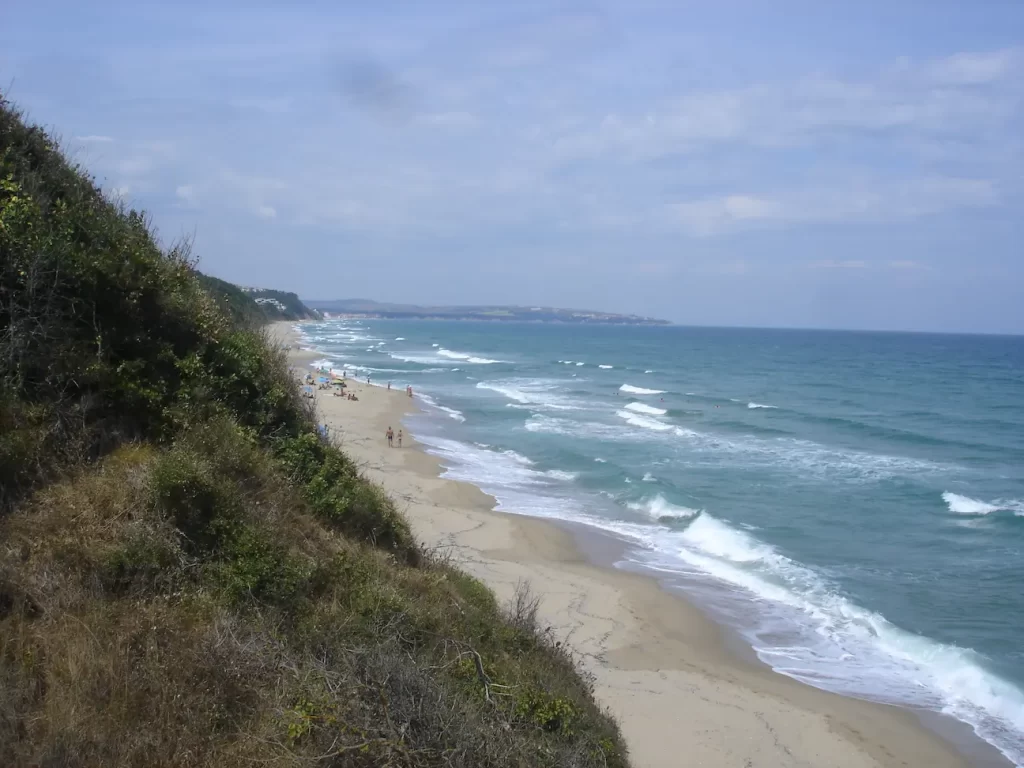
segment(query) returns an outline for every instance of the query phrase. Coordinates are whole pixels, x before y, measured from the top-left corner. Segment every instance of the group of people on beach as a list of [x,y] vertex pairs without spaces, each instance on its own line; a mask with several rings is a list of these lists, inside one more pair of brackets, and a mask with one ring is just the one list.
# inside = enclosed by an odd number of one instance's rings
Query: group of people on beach
[[[395,435],[393,429],[389,426],[386,432],[386,437],[389,447],[394,447]],[[400,429],[397,434],[397,443],[399,448],[403,447],[402,446],[402,430]]]

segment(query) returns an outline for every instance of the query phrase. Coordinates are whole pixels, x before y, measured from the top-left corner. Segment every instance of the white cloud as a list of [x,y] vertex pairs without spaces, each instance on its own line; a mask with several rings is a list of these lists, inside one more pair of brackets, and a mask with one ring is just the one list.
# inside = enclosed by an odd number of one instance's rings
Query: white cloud
[[742,228],[770,224],[825,221],[906,219],[963,207],[985,207],[997,204],[999,199],[994,184],[990,180],[937,177],[904,179],[872,179],[852,183],[836,180],[833,185],[785,190],[766,196],[737,194],[686,201],[669,206],[673,220],[687,232],[697,236],[711,236]]
[[83,136],[76,136],[75,141],[82,143],[111,143],[115,140],[112,137],[104,135],[87,135]]
[[867,261],[859,260],[818,260],[820,261],[811,262],[808,266],[813,269],[864,269],[868,267]]
[[190,203],[194,202],[195,196],[195,191],[193,186],[189,184],[190,185],[181,185],[176,188],[175,193],[176,197],[186,203]]
[[[590,129],[567,132],[555,139],[554,148],[559,157],[570,159],[625,152],[642,157],[654,157],[671,153],[700,151],[710,145],[732,143],[768,149],[805,146],[849,132],[868,134],[886,132],[888,140],[925,135],[973,135],[1005,120],[1019,100],[1021,79],[1024,75],[1024,53],[1017,49],[984,53],[962,53],[943,59],[911,65],[861,81],[815,76],[789,81],[761,83],[732,89],[690,91],[636,114],[607,113],[590,121]],[[981,84],[994,86],[986,91],[968,87]]]
[[933,63],[928,72],[937,81],[953,85],[976,85],[989,83],[1011,75],[1022,66],[1022,52],[1018,49],[1005,49],[988,52],[959,53]]
[[257,215],[263,218],[269,219],[276,218],[277,214],[276,209],[268,205],[259,205],[256,211]]

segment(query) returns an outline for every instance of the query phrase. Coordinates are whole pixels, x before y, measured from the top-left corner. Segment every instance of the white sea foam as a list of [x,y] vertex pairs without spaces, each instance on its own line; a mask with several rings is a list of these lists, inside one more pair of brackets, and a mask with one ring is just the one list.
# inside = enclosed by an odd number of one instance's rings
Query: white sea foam
[[568,397],[558,393],[558,383],[541,380],[514,379],[501,381],[481,381],[475,386],[479,389],[494,391],[501,394],[517,403],[534,408],[560,410],[578,410],[581,406],[577,405]]
[[618,416],[630,424],[637,427],[658,432],[665,432],[673,430],[673,426],[629,410],[620,410],[616,412]]
[[438,354],[446,358],[460,360],[473,364],[494,364],[504,362],[500,360],[481,357],[467,353],[449,350],[442,347],[438,349]]
[[389,352],[388,354],[391,358],[405,362],[409,362],[424,365],[429,365],[450,364],[450,361],[434,355],[426,354],[405,353]]
[[600,364],[598,367],[602,369],[613,369],[614,366],[610,365]]
[[431,345],[433,346],[431,347],[438,348],[439,346],[439,344],[435,343]]
[[466,420],[464,414],[456,409],[441,405],[436,406],[451,418],[456,421],[463,422]]
[[649,395],[664,394],[664,390],[649,389],[635,386],[628,384],[624,384],[620,386],[619,390],[626,393],[637,395]]
[[650,415],[664,415],[667,411],[664,409],[650,406],[640,402],[631,402],[624,407],[628,410]]
[[661,521],[687,519],[697,516],[701,511],[683,506],[674,505],[669,502],[660,494],[640,502],[631,502],[626,505],[631,509],[640,512],[655,522]]
[[606,463],[606,460],[602,458],[598,457],[596,457],[595,459],[594,457],[594,462],[601,463]]
[[1024,693],[1010,683],[987,671],[976,653],[904,631],[883,617],[852,602],[819,574],[785,556],[745,531],[739,530],[703,511],[683,532],[651,538],[649,552],[639,559],[660,570],[687,572],[705,573],[740,590],[731,596],[727,591],[717,596],[724,611],[744,611],[749,621],[744,633],[760,657],[778,671],[812,685],[851,695],[893,703],[913,704],[949,714],[971,725],[977,733],[1019,765],[1024,755]]
[[395,341],[403,341],[406,339],[403,337],[397,337],[396,336]]
[[586,364],[583,362],[577,362],[576,361],[575,366],[582,366]]
[[748,402],[747,406],[749,410],[750,409],[777,409],[777,406],[771,405],[762,404],[754,402]]
[[578,477],[578,473],[559,470],[550,470],[545,473],[548,477],[565,481],[570,481],[574,480]]
[[658,482],[656,477],[652,473],[648,472],[643,475],[642,482],[649,482],[651,483]]
[[650,374],[655,372],[652,370],[645,370],[644,373],[646,374]]
[[989,502],[979,500],[951,492],[943,492],[942,497],[947,505],[950,512],[956,514],[982,516],[1001,511],[1012,511],[1017,516],[1024,516],[1024,500],[1000,499]]
[[524,424],[527,431],[571,436],[583,439],[622,442],[654,440],[685,440],[687,450],[700,454],[732,456],[737,465],[806,474],[853,483],[875,482],[899,476],[926,476],[951,471],[951,466],[922,459],[868,453],[826,446],[811,441],[788,438],[766,438],[708,433],[666,423],[654,417],[623,409],[615,414],[627,424],[618,425],[586,420],[565,419],[536,413]]
[[513,450],[509,449],[501,452],[503,456],[506,456],[522,466],[531,466],[535,464],[535,462]]

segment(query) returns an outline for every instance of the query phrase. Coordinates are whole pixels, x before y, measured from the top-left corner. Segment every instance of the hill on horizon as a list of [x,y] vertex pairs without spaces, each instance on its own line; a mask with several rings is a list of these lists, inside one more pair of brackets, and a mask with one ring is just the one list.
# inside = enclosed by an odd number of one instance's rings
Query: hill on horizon
[[671,325],[666,320],[638,315],[543,306],[493,305],[422,305],[381,302],[371,299],[354,298],[327,300],[304,300],[308,306],[322,312],[371,317],[421,319],[451,319],[470,320],[607,324],[655,325]]

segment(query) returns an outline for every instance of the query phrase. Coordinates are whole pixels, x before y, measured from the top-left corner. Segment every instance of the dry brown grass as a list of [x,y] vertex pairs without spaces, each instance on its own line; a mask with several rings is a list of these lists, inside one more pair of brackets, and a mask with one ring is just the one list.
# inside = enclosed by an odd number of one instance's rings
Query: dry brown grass
[[[0,529],[0,766],[455,766],[587,766],[626,765],[614,724],[596,707],[569,654],[535,627],[536,601],[524,590],[503,610],[484,586],[435,556],[412,568],[388,553],[353,542],[316,519],[267,453],[235,449],[216,472],[234,501],[225,505],[232,533],[213,548],[199,549],[184,537],[162,500],[165,469],[205,444],[224,448],[221,424],[167,452],[139,446],[121,449],[92,470],[45,490]],[[234,542],[256,536],[266,547],[238,547]],[[259,586],[252,592],[239,588],[238,581]],[[266,579],[286,581],[280,589]]]

